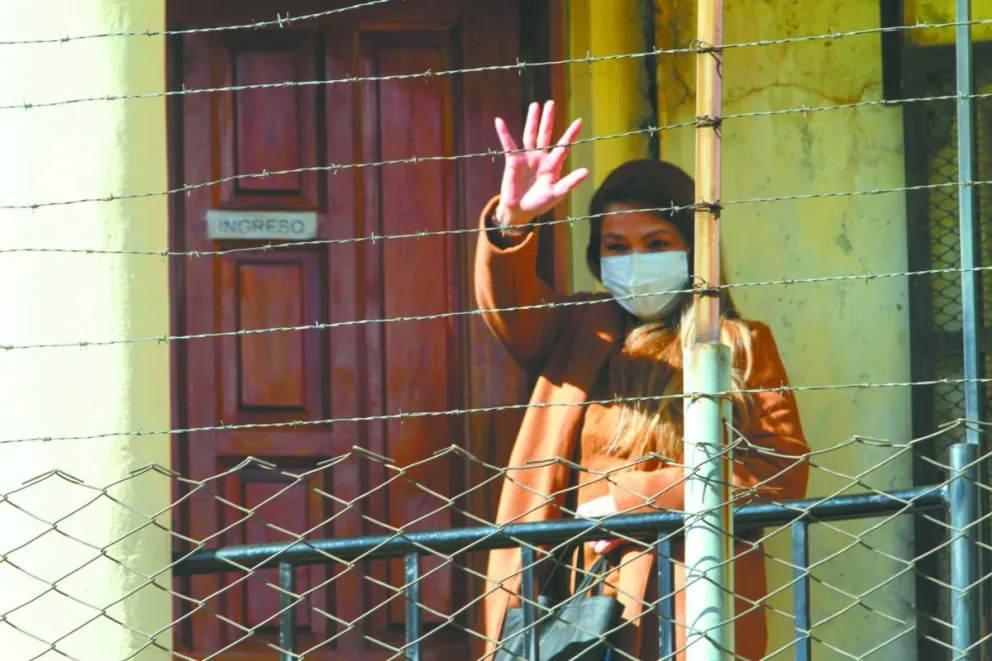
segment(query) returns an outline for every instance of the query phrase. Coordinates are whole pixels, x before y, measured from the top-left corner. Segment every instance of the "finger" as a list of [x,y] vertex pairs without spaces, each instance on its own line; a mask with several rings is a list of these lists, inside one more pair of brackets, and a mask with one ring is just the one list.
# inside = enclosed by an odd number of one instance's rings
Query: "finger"
[[553,188],[553,193],[556,198],[560,198],[566,195],[588,177],[590,171],[585,168],[581,168],[572,172],[568,175],[557,182]]
[[581,118],[575,120],[566,130],[563,134],[556,147],[552,150],[550,159],[547,163],[547,167],[552,168],[557,172],[561,167],[568,155],[571,145],[578,136],[583,124]]
[[603,555],[615,549],[621,544],[621,540],[615,539],[609,540],[599,540],[592,543],[592,548],[593,552],[599,555]]
[[568,146],[573,142],[580,132],[583,125],[583,120],[580,118],[576,118],[565,131],[558,143],[558,146],[567,150]]
[[579,135],[579,133],[582,129],[582,120],[577,118],[565,131],[558,142],[558,146],[551,150],[551,154],[542,165],[542,169],[548,172],[559,174],[571,149],[571,145]]
[[554,127],[555,115],[555,106],[554,101],[550,100],[545,103],[543,115],[542,114],[536,145],[538,149],[548,148],[551,144]]
[[540,111],[540,106],[536,102],[530,104],[525,125],[523,139],[523,145],[524,149],[534,149],[536,143],[538,128],[538,122]]
[[508,127],[503,119],[498,117],[495,120],[495,128],[503,150],[507,152],[512,152],[518,149],[517,145],[510,132]]

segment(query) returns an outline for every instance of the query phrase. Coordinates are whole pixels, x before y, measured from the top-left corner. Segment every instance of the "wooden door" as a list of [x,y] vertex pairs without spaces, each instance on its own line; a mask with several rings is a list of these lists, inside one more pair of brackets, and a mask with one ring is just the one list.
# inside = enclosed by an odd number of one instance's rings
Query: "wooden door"
[[[482,205],[498,188],[502,159],[486,157],[395,163],[411,159],[487,152],[494,147],[493,116],[520,120],[523,78],[514,70],[408,78],[406,74],[513,64],[519,56],[518,2],[420,0],[385,4],[270,29],[188,33],[172,41],[170,64],[174,89],[251,88],[176,96],[171,111],[175,184],[222,181],[173,200],[173,248],[212,254],[173,261],[174,331],[181,335],[223,335],[174,343],[175,425],[184,428],[233,427],[179,435],[174,446],[175,468],[194,483],[178,487],[177,531],[210,547],[387,533],[397,530],[465,525],[464,512],[491,517],[494,492],[475,489],[449,506],[440,496],[453,498],[492,473],[450,453],[410,469],[401,478],[370,455],[387,457],[399,467],[425,461],[451,445],[463,448],[491,464],[504,464],[520,418],[519,412],[466,416],[416,417],[354,422],[349,419],[525,402],[528,384],[476,318],[460,316],[412,322],[352,323],[471,309],[470,266],[476,235],[442,233],[473,226]],[[297,610],[298,652],[314,649],[307,659],[373,659],[393,656],[384,645],[402,644],[403,604],[388,587],[404,584],[399,561],[362,562],[350,570],[330,559],[325,565],[298,568],[296,592],[306,595]],[[197,659],[223,650],[221,658],[274,659],[279,605],[276,570],[179,579],[175,589],[195,601],[177,598],[177,649]],[[204,219],[208,210],[317,211],[317,239],[263,252],[263,242],[209,240]],[[277,10],[295,16],[325,10],[332,2],[203,2],[170,3],[170,26],[182,28],[235,24],[267,18]],[[428,628],[445,622],[477,593],[478,585],[464,567],[482,568],[478,558],[466,557],[424,578]],[[466,653],[464,628],[474,626],[470,609],[431,636],[427,657]],[[355,240],[425,232],[427,237]],[[374,80],[336,83],[355,76]],[[304,328],[330,322],[333,328]]]

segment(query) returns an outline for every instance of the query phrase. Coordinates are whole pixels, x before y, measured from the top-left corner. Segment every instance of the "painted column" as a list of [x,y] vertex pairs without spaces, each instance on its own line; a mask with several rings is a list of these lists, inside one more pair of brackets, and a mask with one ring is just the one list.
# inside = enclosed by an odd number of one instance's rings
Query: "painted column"
[[[153,342],[66,348],[0,349],[0,598],[0,648],[5,661],[67,657],[80,661],[169,658],[171,603],[168,567],[170,552],[170,479],[162,472],[142,468],[170,465],[168,436],[154,436],[15,442],[34,437],[77,437],[119,431],[169,428],[169,350],[166,344]],[[167,247],[167,197],[18,209],[13,207],[165,190],[167,186],[165,100],[160,98],[89,102],[0,110],[0,250],[42,248],[53,252],[0,252],[0,346],[14,346],[162,336],[169,332],[167,263],[158,257],[54,252],[66,248],[103,251],[162,250]],[[60,43],[0,45],[0,106],[163,91],[165,84],[165,49],[162,37],[114,36]],[[0,41],[48,39],[79,35],[164,29],[164,0],[51,0],[0,4]]]
[[[570,196],[570,215],[586,217],[593,192],[610,171],[627,160],[648,157],[648,133],[638,133],[651,113],[651,105],[646,95],[648,87],[644,58],[632,57],[571,64],[569,70],[569,117],[583,117],[585,124],[581,139],[597,138],[596,140],[578,145],[572,150],[571,166],[590,168],[591,177]],[[572,0],[568,3],[569,37],[568,53],[571,59],[642,53],[645,47],[642,7],[639,0],[613,0],[606,2],[591,0]],[[586,265],[585,252],[588,239],[588,222],[580,221],[572,228],[573,262],[573,290],[590,290],[598,287]]]

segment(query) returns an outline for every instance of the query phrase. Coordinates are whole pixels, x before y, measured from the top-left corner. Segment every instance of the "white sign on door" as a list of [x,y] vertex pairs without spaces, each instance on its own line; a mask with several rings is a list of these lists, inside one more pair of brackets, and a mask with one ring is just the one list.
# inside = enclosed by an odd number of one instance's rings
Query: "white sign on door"
[[317,235],[317,213],[313,211],[300,212],[280,211],[253,211],[219,210],[212,209],[206,212],[207,237],[213,240],[266,240],[270,239],[291,241],[314,239]]

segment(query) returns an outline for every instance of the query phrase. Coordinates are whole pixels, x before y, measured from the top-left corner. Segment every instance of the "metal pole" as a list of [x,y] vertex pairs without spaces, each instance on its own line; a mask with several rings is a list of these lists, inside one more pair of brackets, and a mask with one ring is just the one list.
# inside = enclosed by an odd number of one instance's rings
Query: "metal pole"
[[279,633],[280,661],[293,661],[298,658],[296,654],[296,606],[298,599],[295,594],[295,565],[282,561],[279,565],[279,583],[283,591],[280,595],[280,604],[281,612],[279,620]]
[[671,532],[663,531],[658,534],[656,549],[657,559],[657,576],[659,599],[657,607],[659,630],[659,647],[660,661],[674,661],[676,648],[675,613],[675,601],[676,595],[672,537]]
[[[974,267],[981,264],[976,217],[976,191],[973,183],[976,178],[976,158],[974,81],[972,55],[971,0],[956,0],[956,18],[955,39],[957,100],[959,228],[961,283],[963,358],[965,409],[965,418],[980,423],[984,418],[981,378],[984,372],[978,345],[982,322],[981,315],[982,309],[979,276]],[[984,612],[989,604],[988,585],[976,589],[975,607]],[[981,440],[978,425],[966,425],[966,441],[977,448]],[[989,557],[985,551],[976,549],[977,565],[984,575],[989,569]],[[976,502],[976,507],[983,510],[981,502]],[[988,543],[987,529],[983,536]]]
[[[730,391],[731,358],[729,347],[720,344],[720,300],[712,289],[698,291],[694,300],[695,338],[684,354],[685,430],[684,446],[686,526],[685,530],[687,661],[721,661],[733,659],[733,577],[729,561],[732,557],[732,516],[729,493],[730,461],[726,453],[730,402],[716,394]],[[722,114],[722,51],[714,49],[722,44],[723,0],[698,0],[697,63],[696,203],[693,274],[711,288],[720,284],[721,139],[719,121]]]
[[422,630],[420,578],[420,555],[417,551],[405,554],[405,569],[406,623],[405,627],[406,657],[407,661],[421,661],[421,644]]
[[[720,216],[718,204],[721,198],[721,136],[719,122],[722,111],[722,51],[709,49],[722,44],[722,0],[698,0],[698,25],[697,82],[696,117],[698,123],[696,134],[696,203],[706,205],[697,209],[695,217],[694,275],[712,287],[720,284]],[[714,295],[697,295],[695,302],[696,343],[718,344],[720,340],[719,299]]]
[[810,585],[810,554],[809,521],[800,519],[792,524],[792,544],[794,575],[794,603],[793,612],[795,617],[794,638],[796,642],[795,657],[796,661],[811,661],[812,657]]
[[524,634],[524,648],[527,661],[540,661],[539,634],[536,623],[537,617],[535,602],[536,598],[534,570],[536,563],[536,555],[534,549],[528,545],[522,545],[521,550],[521,565],[523,569],[521,592],[521,603],[523,618]]
[[[965,417],[970,420],[980,421],[982,414],[980,391],[980,363],[978,346],[979,320],[978,287],[976,265],[975,189],[973,183],[975,179],[974,103],[973,94],[972,44],[970,20],[971,12],[970,0],[956,0],[956,57],[957,101],[959,224],[960,244],[964,378],[970,380],[965,383]],[[968,443],[978,444],[980,439],[979,429],[969,424],[966,434]]]
[[725,399],[705,395],[730,390],[730,352],[727,346],[716,344],[695,344],[686,351],[685,386],[686,394],[702,392],[703,396],[687,398],[685,406],[685,497],[686,525],[685,532],[687,661],[719,661],[732,659],[733,627],[729,624],[733,613],[732,574],[728,561],[732,556],[732,518],[729,503],[729,475],[724,436],[726,428]]
[[978,609],[979,601],[976,597],[978,573],[977,541],[978,533],[978,478],[977,461],[979,456],[978,447],[971,443],[958,443],[950,447],[951,474],[948,489],[948,503],[951,539],[950,548],[952,649],[954,660],[980,660],[980,650],[977,644],[980,639]]

